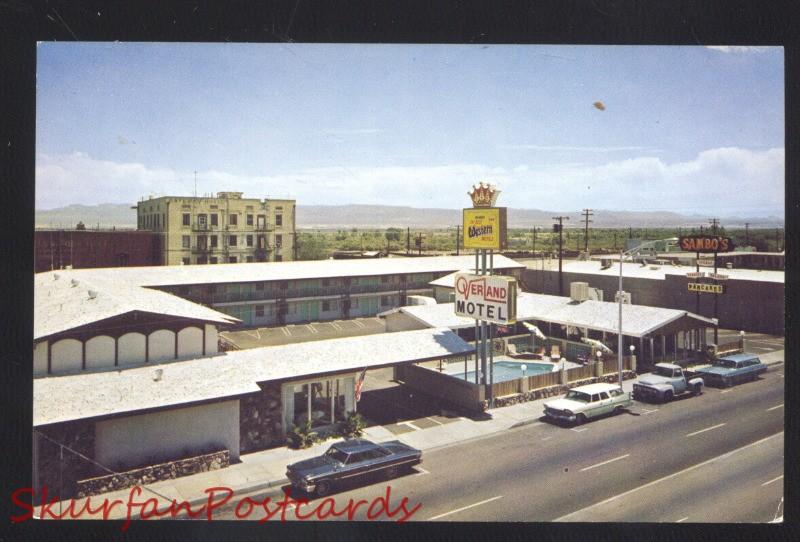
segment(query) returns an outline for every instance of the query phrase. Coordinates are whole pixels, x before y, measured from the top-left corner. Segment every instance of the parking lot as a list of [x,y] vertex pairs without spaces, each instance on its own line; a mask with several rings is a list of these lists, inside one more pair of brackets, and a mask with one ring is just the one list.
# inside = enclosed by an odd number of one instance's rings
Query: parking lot
[[385,322],[377,317],[371,317],[302,324],[290,324],[279,327],[268,327],[222,332],[220,335],[240,348],[244,349],[293,343],[381,333],[385,333]]

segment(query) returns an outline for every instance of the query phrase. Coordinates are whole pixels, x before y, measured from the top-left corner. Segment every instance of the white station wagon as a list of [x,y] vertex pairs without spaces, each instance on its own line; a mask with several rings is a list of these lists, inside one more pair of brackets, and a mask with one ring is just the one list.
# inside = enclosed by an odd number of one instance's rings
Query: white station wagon
[[544,412],[546,417],[553,420],[572,422],[581,424],[591,418],[612,413],[616,414],[633,404],[630,393],[622,390],[615,384],[597,383],[577,387],[569,390],[565,396],[554,401],[546,402]]

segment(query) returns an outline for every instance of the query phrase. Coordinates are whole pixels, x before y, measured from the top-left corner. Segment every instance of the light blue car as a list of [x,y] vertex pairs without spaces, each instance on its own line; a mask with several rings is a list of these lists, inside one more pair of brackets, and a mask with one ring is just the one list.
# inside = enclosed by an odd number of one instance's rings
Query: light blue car
[[763,373],[767,371],[767,366],[763,364],[757,356],[752,354],[735,354],[720,358],[710,367],[698,369],[697,374],[702,377],[705,383],[713,386],[726,387],[743,382],[755,380]]

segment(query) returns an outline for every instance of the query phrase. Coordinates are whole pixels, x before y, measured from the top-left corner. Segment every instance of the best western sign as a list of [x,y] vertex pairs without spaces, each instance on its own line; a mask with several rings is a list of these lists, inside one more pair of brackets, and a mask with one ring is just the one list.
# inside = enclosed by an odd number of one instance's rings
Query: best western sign
[[710,253],[727,252],[733,251],[734,247],[732,240],[728,237],[701,235],[694,235],[692,236],[683,236],[679,237],[679,245],[682,250],[688,252]]
[[712,284],[702,283],[688,283],[688,291],[693,292],[712,293],[719,294],[723,294],[723,285]]
[[517,283],[515,279],[509,277],[460,273],[455,276],[455,315],[500,324],[512,324],[516,322]]
[[507,248],[507,209],[503,207],[495,207],[496,199],[500,192],[494,186],[481,182],[468,193],[473,203],[473,208],[467,208],[463,210],[463,244],[464,248],[501,250]]

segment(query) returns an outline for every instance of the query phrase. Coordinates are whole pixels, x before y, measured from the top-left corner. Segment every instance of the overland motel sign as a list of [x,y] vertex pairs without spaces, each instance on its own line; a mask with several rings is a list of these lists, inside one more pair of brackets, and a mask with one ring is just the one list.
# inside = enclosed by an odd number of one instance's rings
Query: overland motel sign
[[464,317],[504,325],[514,324],[516,320],[517,284],[515,278],[495,275],[476,275],[465,273],[458,273],[455,277],[455,314]]

